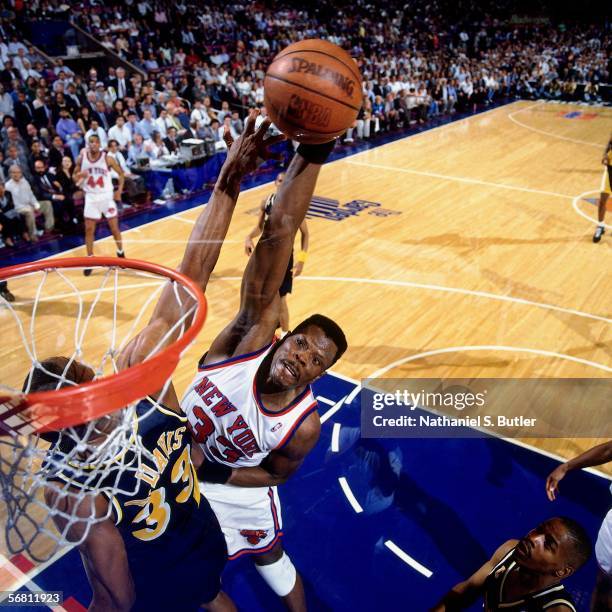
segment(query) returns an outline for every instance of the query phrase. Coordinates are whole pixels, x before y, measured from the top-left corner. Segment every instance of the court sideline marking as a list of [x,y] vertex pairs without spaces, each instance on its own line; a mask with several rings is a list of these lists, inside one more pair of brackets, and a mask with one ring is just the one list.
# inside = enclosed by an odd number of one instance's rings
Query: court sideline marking
[[[503,110],[508,106],[516,104],[521,101],[514,101],[488,110],[440,125],[384,143],[365,150],[349,154],[337,159],[327,162],[327,165],[339,162],[343,162],[350,158],[358,156],[394,144],[412,139],[438,130],[444,128],[450,128],[458,126],[463,123],[490,113]],[[207,205],[208,201],[196,205],[184,211],[182,211],[143,223],[137,226],[121,230],[123,236],[130,232],[140,232],[145,227],[163,221],[170,219],[174,219],[186,223],[195,223],[181,215],[197,210]],[[36,258],[36,260],[46,260],[67,254],[79,249],[84,249],[84,244],[82,244],[42,258]],[[240,195],[246,193],[274,184],[274,179],[240,191]],[[95,241],[100,243],[111,240],[112,236],[110,235]],[[212,190],[210,196],[212,196]]]
[[606,146],[602,143],[602,145],[595,143],[572,138],[548,132],[525,124],[514,118],[514,115],[531,110],[537,107],[547,104],[545,101],[540,101],[525,108],[514,111],[507,114],[508,119],[517,125],[526,129],[554,138],[578,144],[582,144],[600,149]]
[[[508,295],[498,294],[477,290],[409,281],[386,279],[351,277],[319,276],[299,276],[296,281],[301,282],[305,281],[312,282],[339,282],[361,284],[374,284],[390,286],[405,287],[465,295],[531,306],[604,322],[608,324],[612,323],[612,318],[577,310]],[[163,282],[152,281],[150,282],[136,283],[118,286],[118,290],[162,285]],[[47,301],[55,299],[63,299],[74,296],[74,292],[42,297],[39,301]],[[79,295],[86,295],[101,292],[113,291],[115,287],[106,287],[102,289],[91,289],[80,291]],[[241,281],[243,277],[235,276],[211,277],[211,281]],[[22,305],[33,302],[32,300],[15,301],[15,305]]]
[[373,163],[347,160],[346,163],[353,165],[370,167],[384,170],[401,172],[409,174],[424,176],[445,180],[486,186],[509,190],[524,192],[563,198],[572,199],[572,195],[524,187],[508,185],[475,179],[442,174],[399,167]]

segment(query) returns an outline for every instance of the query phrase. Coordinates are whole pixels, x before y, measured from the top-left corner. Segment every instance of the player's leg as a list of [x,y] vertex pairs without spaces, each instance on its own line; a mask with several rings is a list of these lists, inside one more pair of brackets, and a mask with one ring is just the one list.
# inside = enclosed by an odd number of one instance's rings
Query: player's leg
[[280,300],[280,309],[279,320],[281,329],[284,334],[289,331],[289,313],[287,299],[287,295],[283,295]]
[[118,222],[118,218],[119,217],[115,216],[107,219],[108,225],[115,241],[117,250],[117,257],[126,257],[123,250],[122,237]]
[[96,219],[86,217],[84,218],[85,230],[85,238],[86,250],[87,256],[93,256],[93,249],[95,233],[97,223]]
[[[102,218],[102,214],[99,203],[95,196],[91,194],[85,194],[85,204],[83,214],[84,218],[86,251],[87,256],[93,256],[94,252],[93,247],[97,222]],[[84,273],[87,277],[91,273],[91,270],[85,270]]]
[[269,586],[283,601],[288,610],[292,612],[305,612],[307,608],[302,580],[291,560],[284,550],[281,543],[277,543],[269,552],[259,554],[254,557],[255,568]]
[[612,168],[607,165],[604,169],[601,183],[599,204],[598,207],[598,225],[593,236],[593,242],[598,243],[605,232],[604,223],[607,202],[612,189],[611,180]]
[[604,220],[606,211],[607,202],[609,198],[609,193],[601,191],[600,196],[598,207],[598,224],[595,232],[593,236],[593,242],[598,243],[601,239],[601,238],[605,232],[604,224]]

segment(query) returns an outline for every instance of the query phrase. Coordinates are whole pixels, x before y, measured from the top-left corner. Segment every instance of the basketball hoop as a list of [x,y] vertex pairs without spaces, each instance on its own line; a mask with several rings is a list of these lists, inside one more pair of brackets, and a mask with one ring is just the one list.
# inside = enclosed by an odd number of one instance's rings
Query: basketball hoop
[[[47,275],[55,271],[68,269],[107,268],[107,275],[122,270],[134,270],[166,278],[185,289],[196,305],[193,321],[178,340],[141,363],[112,375],[65,389],[27,394],[18,406],[10,405],[5,408],[0,388],[0,407],[4,407],[0,416],[0,435],[10,430],[21,433],[50,431],[83,423],[107,414],[162,388],[177,366],[182,354],[193,341],[203,326],[206,317],[207,303],[200,289],[194,281],[175,271],[150,262],[106,257],[81,257],[33,262],[0,269],[0,280],[7,280],[37,273]],[[29,420],[11,425],[16,415],[28,408]],[[116,347],[111,347],[108,357],[116,357]],[[35,299],[32,313],[36,312],[37,304]],[[10,303],[5,302],[9,309],[15,312]],[[184,323],[191,312],[179,322]],[[36,365],[38,360],[34,357],[32,365]],[[75,355],[81,353],[78,345]]]
[[[149,396],[156,393],[162,402],[180,358],[199,333],[206,318],[207,302],[196,282],[178,272],[150,262],[106,257],[82,257],[39,261],[0,269],[0,280],[10,280],[13,293],[34,297],[10,303],[0,297],[0,322],[2,326],[5,363],[0,388],[0,500],[6,508],[5,540],[11,553],[27,552],[36,560],[46,560],[68,541],[67,534],[75,524],[86,525],[76,541],[72,536],[69,544],[78,544],[86,538],[92,524],[110,518],[112,503],[103,517],[95,510],[94,497],[100,493],[110,500],[118,493],[135,496],[141,483],[138,476],[143,457],[154,458],[142,445],[137,426],[160,404]],[[126,345],[146,323],[163,290],[174,299],[177,319],[143,361],[120,371],[116,361]],[[30,392],[32,378],[38,370],[52,381],[53,390]],[[94,379],[83,383],[69,378],[77,366],[93,369]],[[60,355],[65,365],[60,373],[49,371],[44,360]],[[77,501],[79,515],[65,510],[68,497]],[[126,302],[138,304],[129,318],[124,312]],[[137,410],[138,401],[147,398],[149,411]],[[74,328],[66,335],[65,320],[73,321]],[[90,269],[95,273],[84,278],[82,270]],[[53,502],[44,497],[51,491]],[[5,517],[0,503],[0,520]]]

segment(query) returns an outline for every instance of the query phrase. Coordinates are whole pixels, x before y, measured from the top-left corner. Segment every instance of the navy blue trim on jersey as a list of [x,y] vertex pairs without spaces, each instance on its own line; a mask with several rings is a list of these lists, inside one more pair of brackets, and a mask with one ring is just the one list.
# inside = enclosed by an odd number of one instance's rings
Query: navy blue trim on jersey
[[261,348],[248,354],[237,355],[221,361],[204,365],[202,363],[206,356],[206,354],[202,357],[198,366],[198,371],[204,371],[218,368],[254,358],[272,346],[273,342],[271,342]]
[[305,398],[307,394],[311,391],[310,385],[307,385],[305,389],[285,407],[279,411],[272,411],[265,408],[258,389],[255,380],[253,382],[253,389],[256,401],[259,408],[262,413],[267,416],[276,417],[283,415],[290,411],[296,405]]

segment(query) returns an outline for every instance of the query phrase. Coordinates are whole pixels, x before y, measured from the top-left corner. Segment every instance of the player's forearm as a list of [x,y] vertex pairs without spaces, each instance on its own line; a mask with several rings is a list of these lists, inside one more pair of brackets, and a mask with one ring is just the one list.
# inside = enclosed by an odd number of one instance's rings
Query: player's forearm
[[276,486],[284,483],[288,479],[288,475],[272,474],[260,466],[255,467],[250,467],[234,468],[227,483],[235,486],[246,487],[257,487]]
[[300,227],[301,235],[301,244],[300,244],[302,252],[308,252],[309,246],[309,232],[308,227],[305,220]]
[[265,230],[273,233],[279,231],[283,233],[289,231],[294,236],[302,223],[309,208],[321,165],[309,163],[301,155],[296,153],[288,169],[283,183],[280,187]]
[[612,441],[601,444],[590,449],[584,453],[566,462],[567,470],[572,470],[601,465],[612,461]]

